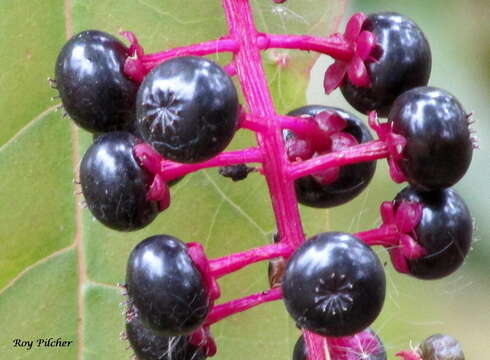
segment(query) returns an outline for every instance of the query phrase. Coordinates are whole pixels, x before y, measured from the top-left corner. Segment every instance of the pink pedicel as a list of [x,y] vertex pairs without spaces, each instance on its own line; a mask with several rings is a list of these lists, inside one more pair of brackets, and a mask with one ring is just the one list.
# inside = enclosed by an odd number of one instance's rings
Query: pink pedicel
[[414,351],[407,350],[403,350],[395,354],[396,356],[401,358],[401,360],[423,360],[420,356],[419,354]]
[[[327,111],[312,118],[286,116],[276,113],[261,60],[261,51],[268,49],[293,49],[327,54],[336,60],[326,73],[325,88],[328,93],[339,86],[346,77],[357,86],[368,87],[370,83],[365,62],[376,61],[369,56],[376,45],[374,34],[361,30],[366,15],[358,13],[349,20],[344,34],[334,34],[324,39],[306,35],[290,35],[259,33],[255,26],[249,0],[222,0],[229,32],[219,39],[167,50],[159,53],[145,54],[134,33],[122,32],[130,44],[129,55],[124,68],[125,75],[140,83],[152,69],[168,59],[178,56],[202,56],[225,52],[233,53],[233,60],[224,69],[229,75],[237,77],[247,105],[240,112],[239,129],[254,131],[257,139],[257,147],[225,152],[205,162],[190,164],[177,163],[164,158],[149,145],[142,142],[134,147],[134,154],[140,165],[154,177],[149,187],[148,198],[159,202],[161,210],[171,204],[167,182],[205,168],[227,166],[248,163],[258,163],[267,183],[277,226],[279,242],[215,259],[208,259],[201,244],[187,243],[188,253],[201,273],[208,288],[212,307],[203,326],[190,335],[191,343],[205,348],[207,356],[215,355],[217,349],[210,332],[212,324],[234,314],[264,303],[281,299],[282,293],[278,287],[221,304],[214,303],[221,296],[217,279],[254,263],[275,258],[287,259],[305,240],[294,187],[294,179],[312,174],[325,183],[334,182],[341,166],[385,158],[390,162],[390,174],[397,180],[405,179],[396,164],[404,147],[404,138],[392,133],[386,125],[378,124],[375,114],[369,115],[370,124],[379,136],[379,140],[360,144],[350,135],[342,132],[346,125],[345,120]],[[413,230],[420,219],[421,211],[411,204],[402,204],[395,210],[387,205],[382,205],[383,223],[379,228],[355,234],[369,245],[380,245],[389,248],[396,270],[407,272],[407,260],[423,255],[424,251],[413,238]],[[310,360],[326,360],[336,351],[335,344],[343,341],[353,351],[359,346],[359,335],[338,339],[328,338],[303,330]],[[286,149],[282,134],[285,129],[292,130],[297,136],[309,140],[294,149]],[[287,66],[287,59],[277,63]],[[273,0],[278,4],[285,1]]]

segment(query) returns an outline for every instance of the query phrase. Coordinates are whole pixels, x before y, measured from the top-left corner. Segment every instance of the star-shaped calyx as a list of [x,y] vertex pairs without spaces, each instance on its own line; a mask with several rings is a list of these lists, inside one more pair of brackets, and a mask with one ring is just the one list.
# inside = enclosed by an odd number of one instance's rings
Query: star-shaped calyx
[[352,46],[353,54],[349,61],[336,60],[326,71],[324,79],[324,87],[325,93],[329,94],[334,90],[341,85],[347,75],[351,83],[359,87],[370,87],[370,81],[368,72],[365,61],[377,61],[372,56],[372,51],[376,46],[376,40],[374,34],[368,31],[362,31],[362,26],[367,17],[364,13],[356,13],[350,19],[347,24],[343,35],[339,34],[337,35]]

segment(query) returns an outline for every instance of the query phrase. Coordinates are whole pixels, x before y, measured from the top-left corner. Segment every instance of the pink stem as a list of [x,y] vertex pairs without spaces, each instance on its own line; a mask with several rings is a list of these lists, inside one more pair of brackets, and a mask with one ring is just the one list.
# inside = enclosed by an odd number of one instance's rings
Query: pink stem
[[289,34],[285,35],[281,34],[262,34],[258,40],[258,46],[262,49],[277,48],[303,50],[306,51],[314,51],[331,56],[337,60],[346,61],[350,61],[354,54],[353,46],[340,35],[338,34],[334,34],[327,38],[310,36],[308,35],[297,35]]
[[399,357],[403,360],[423,360],[420,355],[415,352],[416,351],[408,350],[404,350],[395,354],[395,356]]
[[296,179],[333,167],[337,167],[357,163],[375,160],[388,157],[390,154],[386,144],[380,140],[376,140],[349,147],[344,150],[321,155],[305,161],[299,162],[289,165],[288,176],[292,179]]
[[178,163],[167,160],[163,160],[161,163],[160,173],[165,181],[169,181],[178,178],[205,168],[225,166],[247,163],[259,163],[263,161],[263,156],[259,148],[247,148],[235,151],[224,152],[209,160],[204,162],[192,164],[186,164]]
[[356,233],[355,236],[357,237],[369,246],[374,246],[379,245],[387,248],[399,245],[399,241],[400,233],[396,225],[382,225],[380,228],[374,229]]
[[[304,242],[304,235],[293,182],[288,176],[288,161],[282,138],[282,129],[276,119],[276,115],[261,59],[261,53],[257,43],[257,31],[253,20],[251,7],[248,0],[222,0],[227,20],[230,37],[236,39],[239,43],[239,50],[235,53],[234,60],[242,91],[251,113],[256,114],[259,120],[267,130],[257,133],[257,141],[264,154],[263,164],[264,172],[271,196],[272,204],[278,230],[280,241],[286,243],[295,248]],[[309,349],[309,360],[325,360],[324,354],[318,353],[313,349]]]
[[232,39],[223,36],[223,38],[215,40],[203,42],[186,46],[173,48],[162,52],[151,54],[145,54],[140,59],[147,68],[151,68],[168,59],[180,56],[201,56],[219,53],[220,52],[236,52],[238,47],[238,42]]
[[252,11],[247,0],[223,0],[226,15],[231,36],[239,41],[240,45],[234,59],[242,90],[251,112],[257,115],[257,120],[264,125],[265,131],[257,134],[258,145],[263,151],[264,156],[263,163],[264,171],[271,195],[273,208],[279,233],[283,241],[287,241],[291,245],[296,247],[304,241],[304,236],[293,184],[285,175],[287,171],[287,158],[282,139],[282,130],[276,120],[277,115],[274,109],[265,74],[261,61],[261,54],[256,41],[257,33],[252,16]]
[[307,354],[309,360],[324,359],[330,359],[329,347],[326,338],[309,331],[302,329],[303,333],[306,347],[307,347]]
[[269,290],[254,294],[238,299],[233,300],[219,305],[215,305],[209,314],[205,322],[205,326],[211,325],[225,318],[240,312],[246,311],[251,308],[267,302],[278,300],[282,298],[282,292],[280,288],[274,288]]
[[149,145],[145,143],[141,143],[134,146],[133,151],[135,156],[143,167],[152,174],[159,175],[163,180],[167,182],[204,168],[224,166],[246,163],[263,162],[263,156],[260,148],[247,148],[235,151],[224,152],[209,160],[204,162],[192,164],[184,164],[171,161],[165,159],[159,154]]
[[278,257],[289,257],[294,250],[288,244],[282,243],[278,243],[264,246],[242,252],[211,260],[209,262],[210,271],[213,277],[218,278],[230,273],[236,271],[249,265],[260,261],[272,259]]

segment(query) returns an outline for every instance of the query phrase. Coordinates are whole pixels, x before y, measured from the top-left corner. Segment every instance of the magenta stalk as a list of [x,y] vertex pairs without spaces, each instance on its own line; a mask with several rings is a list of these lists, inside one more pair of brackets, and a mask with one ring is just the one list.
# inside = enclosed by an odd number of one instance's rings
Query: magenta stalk
[[224,37],[216,40],[213,40],[185,46],[173,48],[162,52],[151,54],[146,54],[141,57],[141,60],[147,68],[151,68],[168,59],[180,56],[202,56],[224,52],[235,52],[238,48],[238,42],[233,39]]
[[209,326],[221,320],[237,313],[242,312],[264,303],[282,299],[282,292],[280,288],[274,288],[269,290],[254,294],[227,302],[219,305],[215,305],[209,314],[205,322],[204,326]]
[[[222,0],[230,36],[239,42],[239,50],[235,53],[234,60],[241,87],[246,101],[251,112],[257,115],[260,122],[266,130],[256,133],[258,146],[263,150],[263,169],[271,196],[280,242],[288,244],[292,247],[296,248],[304,242],[304,233],[295,194],[294,183],[288,176],[288,159],[284,148],[282,136],[282,127],[275,121],[277,114],[274,107],[262,63],[261,52],[258,47],[257,40],[258,33],[253,20],[251,7],[248,0]],[[309,353],[309,360],[325,360],[325,356],[312,350]],[[274,289],[270,291],[276,291],[280,293],[280,289]]]
[[287,156],[284,150],[281,127],[275,120],[276,114],[262,64],[261,53],[256,42],[257,33],[251,13],[252,11],[247,0],[223,0],[230,35],[240,41],[240,49],[235,54],[234,59],[242,90],[251,112],[258,115],[257,119],[266,131],[257,133],[257,141],[264,154],[263,165],[264,171],[267,175],[266,179],[271,195],[275,217],[281,239],[296,247],[304,241],[304,237],[293,184],[286,176]]
[[225,275],[241,269],[249,265],[254,263],[279,257],[283,257],[288,258],[294,250],[292,247],[284,243],[278,243],[276,244],[272,244],[252,249],[239,253],[232,254],[227,256],[215,259],[209,260],[209,264],[211,275],[216,278],[221,277]]
[[334,34],[327,38],[317,37],[305,35],[262,34],[259,38],[258,44],[261,49],[279,48],[309,51],[313,51],[330,56],[337,60],[346,61],[350,61],[354,53],[352,45],[348,42],[339,34]]
[[167,160],[163,160],[161,163],[160,174],[166,182],[206,168],[235,165],[246,163],[261,163],[263,160],[262,152],[257,148],[246,148],[240,150],[224,152],[209,160],[204,162],[192,164],[186,164],[178,163]]
[[362,240],[366,245],[371,246],[382,246],[387,248],[399,245],[399,241],[400,233],[396,225],[382,225],[380,228],[374,229],[356,233],[355,236]]
[[160,175],[163,180],[167,182],[205,168],[233,165],[247,163],[261,163],[263,159],[262,151],[258,148],[253,147],[234,151],[224,152],[209,160],[204,162],[192,164],[187,164],[179,163],[164,159],[161,155],[156,152],[151,146],[145,143],[134,145],[133,151],[135,156],[143,167],[151,173]]
[[333,167],[338,167],[351,164],[387,158],[390,154],[387,145],[382,140],[376,140],[352,146],[344,150],[321,155],[301,162],[297,162],[289,165],[289,169],[288,174],[291,179],[296,179]]

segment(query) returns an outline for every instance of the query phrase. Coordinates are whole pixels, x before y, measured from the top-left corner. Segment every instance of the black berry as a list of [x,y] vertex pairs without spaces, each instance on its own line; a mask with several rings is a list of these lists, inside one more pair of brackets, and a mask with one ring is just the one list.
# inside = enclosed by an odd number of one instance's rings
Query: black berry
[[64,46],[58,56],[55,67],[56,84],[65,110],[78,125],[91,132],[104,132],[127,129],[135,119],[135,101],[137,89],[137,85],[124,75],[123,68],[125,61],[129,55],[128,50],[123,43],[111,35],[100,31],[90,30],[79,33],[72,37]]
[[283,281],[282,286],[286,307],[290,314],[299,326],[325,336],[345,336],[354,334],[369,326],[377,317],[383,305],[385,296],[385,277],[382,265],[373,251],[358,239],[350,234],[335,232],[318,234],[305,242],[289,259]]
[[417,25],[409,18],[393,12],[382,12],[369,15],[362,26],[362,30],[367,30],[374,34],[379,47],[375,48],[377,53],[372,54],[378,60],[366,63],[372,86],[365,88],[356,87],[347,78],[341,87],[341,91],[348,102],[360,112],[366,113],[375,109],[382,118],[387,116],[394,100],[402,93],[414,87],[426,85],[430,77],[431,63],[431,53],[429,45],[424,35]]
[[[370,182],[375,172],[376,166],[376,161],[371,161],[341,167],[337,179],[333,182],[326,185],[321,183],[314,177],[310,175],[296,180],[295,185],[296,193],[298,201],[303,204],[312,207],[325,208],[337,206],[345,203],[351,200],[361,193],[367,186]],[[353,136],[358,143],[362,143],[373,140],[372,136],[364,123],[352,114],[343,110],[336,108],[317,105],[311,105],[302,107],[291,112],[287,115],[294,116],[314,116],[324,111],[333,111],[341,117],[348,123],[342,131]],[[290,131],[286,131],[285,135],[288,141],[295,141],[298,137]]]
[[303,335],[298,338],[293,351],[293,360],[307,360],[308,356],[308,354],[305,342]]
[[140,140],[126,132],[113,132],[99,136],[89,148],[85,154],[80,166],[80,181],[85,201],[92,214],[103,224],[113,229],[124,231],[137,230],[151,223],[158,213],[158,203],[147,200],[147,191],[149,180],[149,176],[138,164],[133,154],[133,148]]
[[419,346],[418,351],[423,360],[465,360],[464,354],[458,341],[452,337],[447,335],[437,334],[429,337],[422,342]]
[[168,235],[156,235],[148,238],[138,244],[132,251],[128,260],[126,281],[128,295],[131,303],[137,310],[143,324],[154,331],[163,336],[175,336],[188,334],[201,325],[209,311],[210,303],[207,287],[201,274],[188,254],[186,245],[178,239]]
[[407,187],[398,194],[394,201],[395,209],[403,200],[422,204],[423,208],[422,217],[414,232],[414,239],[427,251],[426,255],[416,260],[408,260],[410,273],[417,278],[426,279],[437,279],[449,275],[461,266],[470,248],[472,240],[472,221],[470,213],[462,198],[452,189],[445,189],[428,192],[418,191],[411,187]]
[[147,75],[140,87],[137,97],[137,116],[138,126],[144,139],[166,158],[179,162],[192,163],[204,161],[220,153],[231,141],[238,123],[238,99],[236,90],[229,76],[216,64],[204,58],[196,57],[178,57],[164,62]]
[[432,87],[421,87],[405,92],[395,102],[389,116],[389,121],[393,122],[393,131],[407,138],[407,144],[400,165],[409,182],[413,185],[425,189],[433,189],[449,187],[455,184],[466,172],[471,162],[473,148],[468,127],[467,116],[462,106],[454,96],[443,90]]
[[135,354],[138,360],[202,360],[206,358],[204,349],[191,344],[186,336],[168,337],[160,336],[151,330],[144,327],[136,314],[126,322],[126,335]]

